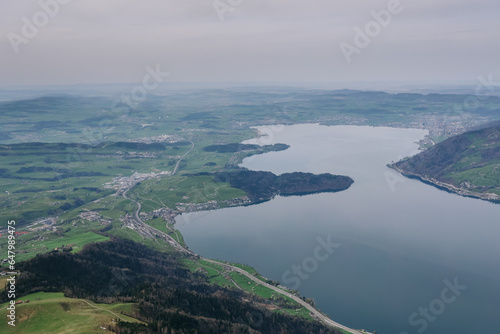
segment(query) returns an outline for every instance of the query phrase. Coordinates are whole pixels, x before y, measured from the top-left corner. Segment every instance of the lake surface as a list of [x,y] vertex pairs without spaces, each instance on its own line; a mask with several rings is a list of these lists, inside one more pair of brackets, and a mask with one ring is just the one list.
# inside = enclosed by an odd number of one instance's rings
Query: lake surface
[[[250,157],[244,160],[243,166],[253,170],[271,171],[277,174],[296,171],[349,175],[356,181],[351,188],[343,192],[295,197],[278,197],[264,204],[183,215],[177,218],[177,226],[192,250],[204,256],[251,265],[265,276],[299,290],[303,296],[315,298],[318,307],[336,321],[348,326],[389,334],[427,333],[431,334],[498,333],[500,325],[500,205],[450,194],[414,180],[405,179],[386,167],[386,164],[417,152],[417,141],[428,133],[422,130],[347,126],[324,126],[309,124],[280,127],[263,127],[259,130],[270,135],[248,142],[257,144],[284,143],[291,145],[289,150]],[[330,243],[326,250],[320,245]]]

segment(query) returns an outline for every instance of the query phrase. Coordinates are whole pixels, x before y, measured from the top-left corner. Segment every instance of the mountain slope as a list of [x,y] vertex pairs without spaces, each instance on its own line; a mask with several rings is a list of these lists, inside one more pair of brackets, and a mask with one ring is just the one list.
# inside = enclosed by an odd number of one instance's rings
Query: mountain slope
[[[28,295],[39,292],[64,292],[65,297],[92,300],[91,304],[101,309],[130,306],[125,321],[119,321],[110,328],[113,332],[121,334],[137,334],[174,333],[178,334],[241,333],[261,334],[270,333],[299,333],[342,334],[340,330],[328,327],[316,321],[288,315],[282,309],[277,307],[279,300],[268,301],[241,289],[222,287],[207,283],[207,272],[201,269],[193,272],[183,267],[181,260],[176,255],[160,252],[131,241],[116,238],[111,241],[89,244],[79,253],[53,253],[43,254],[17,265],[21,273],[16,281],[16,296],[21,300],[29,299]],[[18,325],[30,329],[40,322],[38,318],[26,316],[22,311],[32,309],[35,303],[20,306],[18,316]],[[55,313],[54,318],[49,318],[46,323],[60,323],[60,328],[55,333],[72,333],[73,325],[69,323],[62,323]],[[0,294],[0,303],[10,301],[7,292],[3,290]],[[100,319],[95,325],[109,325],[109,319]],[[39,333],[28,329],[25,333]],[[67,314],[72,317],[76,320],[76,314]]]
[[496,122],[485,127],[458,135],[450,138],[413,157],[396,163],[390,166],[399,171],[404,175],[410,177],[415,177],[439,187],[462,195],[500,202],[500,122]]

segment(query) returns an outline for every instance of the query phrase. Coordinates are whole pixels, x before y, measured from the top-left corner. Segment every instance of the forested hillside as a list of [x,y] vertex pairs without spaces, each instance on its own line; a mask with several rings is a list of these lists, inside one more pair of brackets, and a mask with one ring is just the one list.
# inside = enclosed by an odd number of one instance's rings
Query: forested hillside
[[450,138],[413,157],[393,164],[396,169],[408,176],[418,177],[425,181],[462,195],[473,196],[496,201],[500,200],[500,123],[496,122],[485,127],[458,135]]
[[[83,298],[102,303],[120,302],[125,303],[136,303],[140,306],[134,317],[147,324],[119,322],[111,329],[118,333],[320,333],[341,334],[336,330],[325,327],[319,323],[285,315],[271,310],[270,302],[240,290],[223,288],[207,283],[202,271],[194,273],[184,268],[176,256],[156,251],[143,245],[127,240],[115,239],[109,242],[90,244],[77,254],[67,253],[48,253],[19,264],[21,275],[17,282],[19,296],[41,291],[64,292],[67,297]],[[0,303],[9,300],[4,291],[1,295]]]

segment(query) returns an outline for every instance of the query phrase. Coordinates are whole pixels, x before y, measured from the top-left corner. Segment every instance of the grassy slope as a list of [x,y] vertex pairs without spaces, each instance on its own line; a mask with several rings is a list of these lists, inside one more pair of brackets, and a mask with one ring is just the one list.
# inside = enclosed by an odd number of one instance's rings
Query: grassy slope
[[[76,251],[86,243],[101,241],[109,239],[91,232],[105,227],[99,223],[80,219],[79,215],[82,211],[95,210],[106,219],[111,219],[114,228],[108,233],[147,243],[149,242],[131,230],[122,230],[119,218],[133,211],[135,206],[130,200],[115,196],[112,190],[102,191],[103,183],[111,181],[114,175],[131,175],[134,171],[145,172],[173,170],[173,165],[168,165],[167,158],[172,155],[177,156],[186,152],[186,147],[167,146],[164,151],[155,151],[159,159],[143,159],[133,170],[128,169],[134,159],[121,159],[127,154],[121,149],[107,143],[86,152],[81,161],[61,167],[44,161],[47,155],[52,159],[63,162],[68,152],[55,150],[51,146],[44,145],[37,149],[26,147],[18,147],[15,157],[0,160],[0,168],[5,168],[7,177],[0,177],[0,183],[10,192],[0,194],[0,215],[17,220],[16,231],[29,232],[25,235],[18,236],[16,245],[17,261],[29,259],[38,253],[50,251],[57,247],[73,244]],[[179,202],[201,203],[213,200],[220,201],[244,196],[245,192],[230,187],[228,183],[213,183],[213,177],[207,176],[190,177],[179,174],[174,176],[145,181],[130,193],[138,193],[145,212],[167,206],[174,208]],[[29,173],[18,173],[20,168],[36,167],[64,169],[71,168],[71,172],[99,172],[107,176],[71,177],[55,181],[33,180],[37,178],[50,178],[62,174],[52,171],[40,171]],[[53,226],[56,231],[27,229],[20,224],[18,218],[23,217],[32,223],[35,219],[59,215],[58,222]],[[223,161],[227,161],[232,154],[216,154],[218,158],[206,159],[220,162],[214,166],[189,166],[192,171],[209,171],[220,167]],[[82,199],[85,204],[65,211],[56,209],[65,203],[73,204],[76,198]],[[7,233],[0,237],[0,259],[6,258]],[[9,146],[0,146],[0,153],[13,153]],[[7,220],[0,222],[0,227],[6,224]],[[159,227],[162,223],[155,222]]]
[[395,164],[395,166],[406,172],[434,179],[454,186],[463,189],[478,193],[491,193],[500,195],[500,125],[491,126],[452,137],[413,157]]
[[[129,176],[136,172],[146,173],[150,172],[171,171],[174,167],[169,165],[169,161],[182,154],[187,150],[184,146],[166,146],[164,150],[155,150],[147,149],[141,150],[125,149],[108,144],[80,150],[73,147],[58,149],[45,144],[35,148],[27,148],[20,146],[0,146],[0,154],[12,154],[5,156],[0,156],[0,169],[4,171],[0,178],[0,186],[4,191],[0,195],[0,214],[20,222],[24,220],[33,221],[38,218],[57,215],[68,209],[60,209],[65,205],[71,205],[73,210],[77,205],[75,199],[86,204],[113,193],[113,190],[103,189],[103,184],[112,181],[115,176]],[[48,170],[23,173],[21,170],[33,167],[43,168]],[[153,158],[133,158],[137,154],[152,154]],[[77,176],[86,172],[100,173],[93,176]],[[67,177],[68,171],[76,176]],[[0,227],[5,226],[5,222],[0,222]]]
[[[248,292],[273,301],[277,307],[274,311],[278,313],[285,313],[303,318],[308,320],[312,320],[309,311],[291,299],[278,294],[274,291],[268,288],[251,281],[246,277],[236,272],[225,272],[222,266],[219,266],[205,261],[199,260],[184,259],[182,262],[185,266],[185,267],[194,272],[198,270],[203,270],[209,282],[223,287],[232,288],[240,288]],[[242,265],[236,265],[239,267],[244,269],[248,272],[257,276],[265,281],[253,268]],[[234,283],[229,279],[230,277],[234,282]]]
[[175,176],[156,180],[149,180],[141,183],[138,187],[134,188],[134,193],[138,195],[145,212],[150,211],[164,207],[176,208],[176,203],[204,203],[215,200],[220,201],[241,197],[247,194],[243,191],[232,187],[227,183],[213,182],[213,176],[209,176],[179,177]]
[[[65,298],[62,293],[44,293],[42,292],[29,295],[22,298],[22,300],[29,300],[28,304],[21,304],[16,306],[16,324],[15,328],[8,325],[6,321],[0,321],[0,333],[31,333],[44,334],[61,333],[76,334],[97,333],[110,332],[101,328],[113,324],[112,319],[119,317],[122,321],[133,322],[139,322],[139,321],[125,314],[132,314],[134,310],[134,304],[124,304],[120,303],[110,304],[95,304],[90,302],[90,305],[81,299]],[[6,319],[6,303],[0,306],[0,315],[2,319]]]
[[[44,232],[33,232],[23,235],[17,236],[16,241],[16,261],[19,262],[34,257],[36,254],[48,252],[63,246],[72,245],[73,251],[80,251],[84,245],[89,243],[109,240],[109,238],[90,231],[93,227],[100,227],[96,224],[88,224],[88,226],[74,227],[66,227],[64,234],[60,235],[53,232],[46,231]],[[0,246],[2,246],[0,253],[0,257],[4,258],[7,254],[7,235],[3,235],[0,239]]]

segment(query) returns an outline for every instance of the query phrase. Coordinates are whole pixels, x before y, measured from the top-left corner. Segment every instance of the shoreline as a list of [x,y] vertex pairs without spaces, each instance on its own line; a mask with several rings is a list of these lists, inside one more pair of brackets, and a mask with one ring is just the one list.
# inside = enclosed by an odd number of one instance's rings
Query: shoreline
[[290,292],[291,290],[286,291],[271,285],[263,281],[241,268],[231,265],[233,264],[226,263],[205,257],[190,250],[187,245],[182,245],[171,236],[168,234],[149,225],[140,218],[140,212],[142,207],[140,202],[134,200],[126,197],[127,189],[121,196],[126,199],[128,199],[137,204],[137,208],[134,212],[133,219],[138,223],[157,233],[164,236],[171,246],[185,256],[195,258],[223,266],[232,271],[235,271],[245,276],[251,280],[282,295],[292,299],[297,303],[311,312],[312,317],[319,322],[331,327],[340,329],[351,334],[373,334],[362,329],[358,330],[345,326],[335,321],[328,316],[324,314],[315,307],[306,302],[296,295]]
[[492,193],[479,193],[458,188],[453,185],[431,178],[426,177],[419,174],[407,172],[397,167],[393,164],[388,164],[387,166],[392,169],[398,172],[405,177],[410,179],[414,179],[426,184],[430,185],[440,190],[444,191],[464,197],[478,199],[490,202],[496,204],[500,204],[500,196]]

